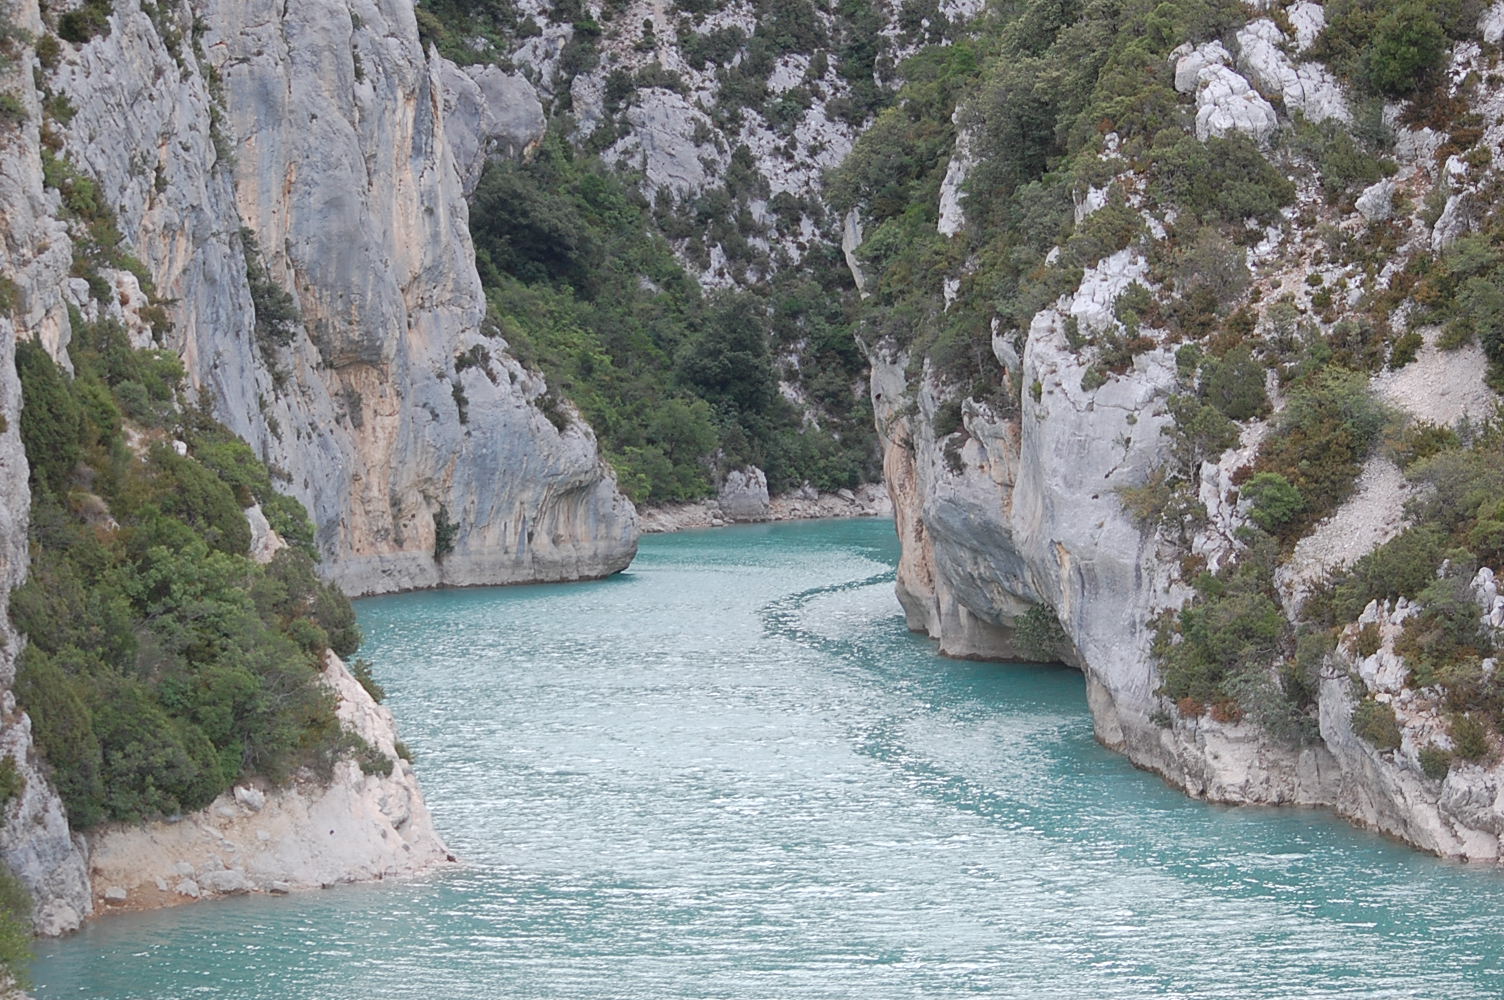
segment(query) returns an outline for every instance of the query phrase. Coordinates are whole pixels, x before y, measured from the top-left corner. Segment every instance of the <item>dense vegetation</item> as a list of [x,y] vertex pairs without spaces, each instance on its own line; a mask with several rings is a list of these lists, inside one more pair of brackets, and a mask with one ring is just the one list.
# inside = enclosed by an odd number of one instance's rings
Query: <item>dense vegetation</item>
[[[1289,297],[1260,302],[1242,254],[1296,199],[1296,180],[1309,180],[1332,207],[1351,213],[1354,194],[1397,169],[1377,98],[1406,98],[1405,121],[1425,122],[1450,137],[1444,152],[1486,164],[1478,121],[1440,85],[1446,47],[1477,24],[1478,3],[1401,0],[1334,0],[1314,52],[1353,86],[1355,120],[1350,128],[1295,120],[1264,149],[1238,136],[1200,141],[1191,134],[1192,106],[1172,89],[1170,50],[1182,43],[1224,38],[1252,16],[1244,4],[1217,0],[1131,0],[1121,3],[1021,3],[999,8],[973,40],[921,53],[904,65],[905,85],[832,181],[833,205],[861,209],[869,230],[860,254],[878,287],[861,316],[860,336],[874,348],[907,350],[915,374],[923,364],[949,398],[933,414],[937,438],[962,433],[957,400],[970,396],[1008,414],[1043,388],[1007,378],[992,349],[994,318],[1021,348],[1031,317],[1079,284],[1084,268],[1129,247],[1150,262],[1149,285],[1134,285],[1116,301],[1115,322],[1100,330],[1066,323],[1065,339],[1086,365],[1080,388],[1089,393],[1127,370],[1136,354],[1164,345],[1175,349],[1180,379],[1168,408],[1174,420],[1163,465],[1145,483],[1121,490],[1124,507],[1147,528],[1187,543],[1207,518],[1196,493],[1200,466],[1236,444],[1249,420],[1274,420],[1258,457],[1236,475],[1249,520],[1238,559],[1214,574],[1190,556],[1182,568],[1196,596],[1158,624],[1162,692],[1184,715],[1251,716],[1276,734],[1298,741],[1313,736],[1317,674],[1336,633],[1372,596],[1407,594],[1428,607],[1407,632],[1405,655],[1416,658],[1416,684],[1433,683],[1443,663],[1469,674],[1467,682],[1441,681],[1459,716],[1453,733],[1497,726],[1498,709],[1472,664],[1488,652],[1473,603],[1459,591],[1480,561],[1499,560],[1504,518],[1458,469],[1488,469],[1488,433],[1464,443],[1437,428],[1409,428],[1377,403],[1367,385],[1373,373],[1410,363],[1421,343],[1419,323],[1445,324],[1444,345],[1479,342],[1492,361],[1494,386],[1504,385],[1504,229],[1489,223],[1434,262],[1422,253],[1392,284],[1373,280],[1399,242],[1398,230],[1378,223],[1357,237],[1320,225],[1307,208],[1296,222],[1323,235],[1315,261],[1356,269],[1366,286],[1388,289],[1354,299],[1345,280],[1332,287],[1312,272],[1308,307]],[[1296,540],[1348,498],[1362,465],[1381,444],[1395,451],[1419,481],[1438,483],[1410,512],[1417,526],[1334,582],[1298,623],[1287,621],[1274,576]],[[936,232],[939,189],[960,132],[967,138],[966,224],[954,238]],[[1393,713],[1364,701],[1358,729],[1387,743]],[[1465,516],[1437,524],[1433,507],[1460,490]],[[1101,206],[1078,222],[1071,208],[1089,188],[1102,193]],[[1409,299],[1409,333],[1395,330],[1389,317]],[[1144,212],[1162,221],[1163,236],[1149,234]],[[947,303],[943,284],[960,277],[959,292]],[[1283,398],[1274,414],[1269,387]]]
[[[502,336],[514,354],[542,368],[553,388],[577,404],[596,431],[628,494],[638,501],[687,500],[709,494],[714,473],[749,463],[764,468],[775,490],[808,482],[829,490],[875,478],[871,417],[861,390],[863,360],[850,333],[844,277],[834,260],[790,268],[752,290],[704,293],[675,257],[640,196],[605,165],[553,137],[528,162],[491,164],[477,189],[471,216],[478,265],[490,307],[490,332]],[[819,423],[805,426],[801,412],[779,393],[780,378],[800,387]],[[797,366],[775,362],[775,352],[797,354]]]
[[[349,602],[314,574],[306,512],[274,491],[268,471],[247,446],[200,409],[180,404],[181,365],[167,352],[133,350],[115,322],[86,323],[74,314],[71,379],[36,343],[20,343],[16,355],[24,396],[20,430],[32,468],[31,575],[11,596],[11,621],[30,639],[19,661],[15,688],[75,829],[110,820],[137,820],[201,807],[242,777],[255,773],[280,782],[306,766],[326,775],[335,760],[351,751],[372,758],[335,720],[331,693],[318,679],[326,649],[349,656],[361,641]],[[285,549],[264,567],[247,558],[251,537],[243,508],[259,501],[274,524],[303,545]]]

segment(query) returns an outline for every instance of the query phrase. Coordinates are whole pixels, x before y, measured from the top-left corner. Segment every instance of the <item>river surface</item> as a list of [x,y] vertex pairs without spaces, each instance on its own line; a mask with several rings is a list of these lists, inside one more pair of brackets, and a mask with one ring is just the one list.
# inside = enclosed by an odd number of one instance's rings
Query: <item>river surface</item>
[[417,761],[434,818],[464,864],[424,878],[274,898],[247,897],[96,921],[77,937],[42,944],[34,972],[38,997],[324,1000],[519,998],[1098,998],[1492,998],[1504,995],[1504,877],[1494,870],[1442,863],[1313,811],[1215,807],[1189,800],[1094,743],[1080,675],[1065,669],[946,661],[905,629],[891,590],[897,549],[890,522],[869,520],[735,528],[646,538],[630,573],[594,584],[426,592],[357,602],[367,647]]

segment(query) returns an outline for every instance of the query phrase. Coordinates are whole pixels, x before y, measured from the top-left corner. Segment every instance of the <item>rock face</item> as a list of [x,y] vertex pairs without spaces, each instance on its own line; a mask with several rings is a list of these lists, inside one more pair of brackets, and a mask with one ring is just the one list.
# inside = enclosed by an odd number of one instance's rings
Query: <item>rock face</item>
[[[474,266],[465,195],[487,153],[527,147],[540,132],[541,109],[501,70],[465,74],[420,49],[412,0],[319,0],[303,4],[114,0],[107,31],[78,46],[65,41],[45,68],[29,44],[15,44],[0,81],[25,114],[0,128],[0,482],[0,605],[27,570],[27,467],[18,434],[19,392],[13,361],[17,339],[35,339],[67,367],[71,311],[121,320],[136,346],[166,346],[182,356],[191,389],[256,450],[314,517],[324,572],[353,594],[427,586],[594,578],[624,569],[636,551],[636,511],[618,492],[588,427],[481,327],[486,306]],[[96,890],[125,889],[133,906],[150,850],[201,852],[189,873],[158,872],[165,884],[207,893],[234,880],[215,871],[242,869],[250,886],[300,885],[416,869],[442,853],[405,763],[387,780],[342,765],[332,786],[270,795],[257,811],[251,793],[221,801],[196,820],[130,835],[120,830],[95,842]],[[28,718],[0,691],[0,752],[14,760],[25,787],[5,808],[0,855],[38,898],[37,929],[52,934],[76,928],[94,905],[85,857],[32,749]],[[43,123],[48,147],[92,182],[152,286],[163,316],[147,321],[150,298],[130,270],[100,267],[104,293],[72,274],[75,249],[61,198],[42,178]],[[248,262],[290,293],[296,321],[279,335],[264,280],[253,289]],[[20,0],[8,17],[35,39],[48,34],[35,0]],[[9,688],[21,639],[7,630],[0,638],[0,688]],[[210,858],[209,843],[239,845],[233,855]],[[256,530],[259,553],[274,542],[267,530]]]
[[[484,300],[474,266],[464,194],[487,151],[536,141],[540,108],[506,104],[518,86],[498,69],[469,76],[421,51],[411,0],[326,0],[289,6],[267,0],[143,9],[133,0],[115,3],[109,34],[65,51],[49,81],[77,110],[64,133],[64,151],[120,209],[120,228],[172,309],[168,339],[219,416],[286,476],[283,486],[310,507],[328,574],[352,593],[370,593],[425,586],[599,577],[622,569],[635,551],[635,517],[598,454],[592,433],[529,372],[505,355],[505,341],[483,335]],[[258,333],[241,226],[253,233],[268,275],[292,292],[300,320],[286,347]],[[36,319],[27,334],[66,342],[67,316],[59,298],[29,281],[21,283]],[[447,113],[455,114],[457,147],[450,144]]]
[[733,470],[728,473],[718,494],[718,503],[726,518],[733,521],[753,521],[766,519],[769,512],[769,498],[765,474],[761,469],[750,467],[742,470]]
[[[993,351],[1016,402],[962,401],[960,430],[937,437],[936,416],[947,399],[929,370],[889,343],[872,351],[872,397],[902,551],[896,592],[911,628],[929,633],[948,655],[997,659],[1061,658],[1082,668],[1098,739],[1195,796],[1223,802],[1318,805],[1442,855],[1479,859],[1504,858],[1504,767],[1456,762],[1444,779],[1425,776],[1418,753],[1423,746],[1448,746],[1439,699],[1404,686],[1407,670],[1392,648],[1407,608],[1370,606],[1320,674],[1318,737],[1305,744],[1281,741],[1251,722],[1181,715],[1161,695],[1152,621],[1192,596],[1181,561],[1214,570],[1236,554],[1248,504],[1238,499],[1233,472],[1251,461],[1271,424],[1251,420],[1236,445],[1192,474],[1207,523],[1183,540],[1135,524],[1118,491],[1143,485],[1167,459],[1168,397],[1178,390],[1173,341],[1156,330],[1123,373],[1108,376],[1090,366],[1092,333],[1121,331],[1113,302],[1135,280],[1155,292],[1152,274],[1131,248],[1087,267],[1076,289],[1038,312],[1021,338],[994,330]],[[1288,9],[1295,38],[1287,39],[1271,20],[1256,21],[1237,34],[1238,61],[1218,42],[1175,52],[1175,88],[1195,103],[1195,133],[1203,139],[1234,130],[1270,139],[1281,119],[1249,81],[1310,119],[1349,120],[1347,100],[1322,67],[1293,61],[1324,24],[1321,6],[1302,2]],[[1397,173],[1364,191],[1333,220],[1354,228],[1399,215],[1401,194],[1422,191],[1427,180],[1450,197],[1434,228],[1408,207],[1406,252],[1425,253],[1464,234],[1480,215],[1477,194],[1497,179],[1454,158],[1436,174],[1435,139],[1428,129],[1398,129]],[[1388,456],[1373,456],[1348,501],[1302,539],[1276,577],[1287,612],[1298,606],[1311,582],[1358,558],[1402,529],[1408,484]],[[1416,359],[1372,380],[1377,398],[1416,419],[1451,425],[1491,413],[1498,400],[1480,381],[1486,362],[1472,350],[1438,352],[1434,330],[1424,330]],[[1308,302],[1312,234],[1275,225],[1245,258],[1264,302],[1289,292],[1290,301]],[[1379,750],[1353,732],[1354,682],[1361,694],[1394,706],[1404,738],[1396,750]],[[1474,581],[1485,628],[1504,624],[1504,603],[1490,572]],[[965,210],[946,179],[938,212],[942,236],[962,231]],[[1053,649],[1039,649],[1024,639],[1041,616],[1061,627]],[[1380,628],[1383,648],[1366,659],[1354,653],[1354,636],[1364,624]],[[1478,68],[1477,46],[1458,45],[1452,75],[1455,80]],[[1077,193],[1078,222],[1101,202],[1095,189]],[[1484,18],[1483,29],[1502,34],[1497,6]],[[1480,97],[1491,109],[1504,99],[1487,89]],[[1131,172],[1117,179],[1129,191],[1137,188]],[[1496,128],[1489,137],[1491,152],[1504,137]]]
[[1222,137],[1235,132],[1244,133],[1259,141],[1267,140],[1278,124],[1275,110],[1250,84],[1245,78],[1230,68],[1232,58],[1221,42],[1210,42],[1197,47],[1184,46],[1175,53],[1175,87],[1179,92],[1196,96],[1196,128],[1197,138]]
[[329,784],[303,779],[279,790],[244,785],[222,795],[210,806],[174,821],[106,828],[91,834],[90,866],[97,906],[139,909],[215,895],[255,891],[278,892],[413,873],[443,862],[448,855],[423,801],[410,763],[398,758],[391,712],[375,703],[337,657],[328,653],[324,677],[338,697],[339,720],[393,763],[390,775],[366,774],[354,760],[340,761]]
[[[8,606],[9,593],[26,579],[28,567],[29,469],[19,433],[21,396],[13,358],[17,336],[33,336],[55,348],[66,336],[66,315],[60,324],[57,313],[71,264],[71,249],[61,223],[55,221],[56,197],[44,193],[41,170],[38,96],[30,84],[31,67],[23,58],[7,69],[0,66],[0,84],[7,93],[19,94],[28,117],[17,127],[0,131],[0,276],[14,283],[11,287],[0,286],[0,297],[11,296],[10,308],[0,309],[0,610]],[[10,628],[8,615],[0,615],[0,758],[10,758],[23,782],[20,793],[4,806],[0,836],[0,859],[26,886],[37,902],[33,919],[38,933],[57,934],[76,929],[92,909],[82,846],[71,837],[62,804],[46,778],[32,743],[30,719],[17,708],[10,689],[23,640]],[[35,2],[22,2],[12,15],[18,27],[34,33],[42,27]]]
[[493,156],[520,157],[531,151],[546,133],[546,118],[536,92],[524,78],[492,66],[459,68],[441,58],[437,63],[443,95],[446,132],[466,197],[473,193],[488,158]]

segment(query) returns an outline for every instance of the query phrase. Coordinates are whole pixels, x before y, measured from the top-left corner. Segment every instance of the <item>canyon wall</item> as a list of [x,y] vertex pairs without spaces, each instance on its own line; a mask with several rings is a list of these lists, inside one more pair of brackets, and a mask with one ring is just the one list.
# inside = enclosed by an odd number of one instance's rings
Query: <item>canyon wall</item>
[[[1393,645],[1413,606],[1375,603],[1346,628],[1322,668],[1308,739],[1281,738],[1238,712],[1181,711],[1164,693],[1156,624],[1193,598],[1195,575],[1233,564],[1243,553],[1251,503],[1238,490],[1263,441],[1278,428],[1283,400],[1272,376],[1275,412],[1245,423],[1235,446],[1196,465],[1190,486],[1203,515],[1198,523],[1146,525],[1132,515],[1121,491],[1142,487],[1171,463],[1171,395],[1188,392],[1174,339],[1155,332],[1124,371],[1103,377],[1081,340],[1121,328],[1114,304],[1135,283],[1170,300],[1139,244],[1087,265],[1076,288],[1037,313],[1018,337],[993,328],[993,355],[1013,390],[1006,401],[962,397],[960,427],[941,434],[942,411],[958,394],[909,348],[885,339],[871,346],[872,395],[902,550],[896,593],[912,629],[930,634],[947,655],[998,660],[1062,659],[1083,669],[1098,740],[1193,795],[1219,802],[1326,806],[1357,822],[1444,856],[1494,861],[1504,855],[1504,773],[1494,753],[1454,763],[1441,777],[1423,768],[1422,749],[1448,746],[1443,694],[1416,681]],[[1327,310],[1315,300],[1321,286],[1350,289],[1338,308],[1389,286],[1409,253],[1428,258],[1468,232],[1481,216],[1473,195],[1493,182],[1479,163],[1499,162],[1498,93],[1490,84],[1473,97],[1484,113],[1489,157],[1437,157],[1444,135],[1401,120],[1399,104],[1390,104],[1383,117],[1394,136],[1395,171],[1351,200],[1333,199],[1298,174],[1296,202],[1245,251],[1255,290],[1248,300],[1259,330],[1281,298],[1312,319]],[[1201,139],[1244,134],[1268,150],[1274,130],[1294,128],[1290,114],[1351,124],[1348,96],[1328,70],[1297,56],[1325,24],[1321,5],[1301,2],[1282,25],[1258,15],[1231,40],[1177,50],[1169,65],[1187,104],[1187,127]],[[1312,586],[1404,530],[1409,487],[1391,452],[1371,455],[1349,499],[1300,539],[1276,575],[1285,612],[1293,621]],[[1371,389],[1396,421],[1459,428],[1492,418],[1499,397],[1484,384],[1485,358],[1477,346],[1438,348],[1438,328],[1416,324],[1418,354],[1373,378]],[[1076,225],[1107,204],[1107,186],[1116,184],[1157,241],[1174,221],[1156,216],[1145,175],[1130,170],[1076,191]],[[1323,238],[1392,224],[1400,235],[1387,266],[1365,272],[1322,253]],[[949,238],[963,230],[976,154],[963,128],[940,190],[939,230]],[[1445,73],[1455,95],[1492,59],[1504,7],[1496,5],[1478,27],[1485,43],[1459,42]],[[1354,706],[1362,698],[1396,708],[1399,729],[1393,746],[1377,746],[1355,733]],[[1498,634],[1491,572],[1476,582],[1480,627]],[[1031,612],[1060,627],[1058,644],[1043,649],[1025,635]],[[1382,624],[1383,648],[1367,658],[1353,651],[1361,626]],[[945,289],[947,310],[973,261],[967,261]],[[1117,135],[1101,137],[1101,160],[1115,163]],[[1389,317],[1399,331],[1411,329],[1404,309]],[[859,285],[873,281],[852,267]]]

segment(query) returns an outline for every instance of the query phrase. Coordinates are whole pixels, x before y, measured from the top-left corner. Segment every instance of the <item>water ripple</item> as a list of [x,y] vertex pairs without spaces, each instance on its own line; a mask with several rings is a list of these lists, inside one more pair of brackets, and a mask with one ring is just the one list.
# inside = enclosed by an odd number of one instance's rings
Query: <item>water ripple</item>
[[907,633],[892,597],[893,529],[876,521],[744,528],[646,539],[631,573],[596,584],[414,594],[359,602],[370,655],[417,758],[437,822],[466,863],[430,877],[276,899],[245,898],[96,923],[74,939],[46,943],[36,969],[39,997],[160,998],[685,998],[1015,997],[1020,998],[1477,998],[1504,995],[1498,914],[1504,911],[1504,878],[1423,857],[1316,812],[1221,808],[1190,801],[1093,743],[1080,676],[1066,670],[941,661],[926,641]]

